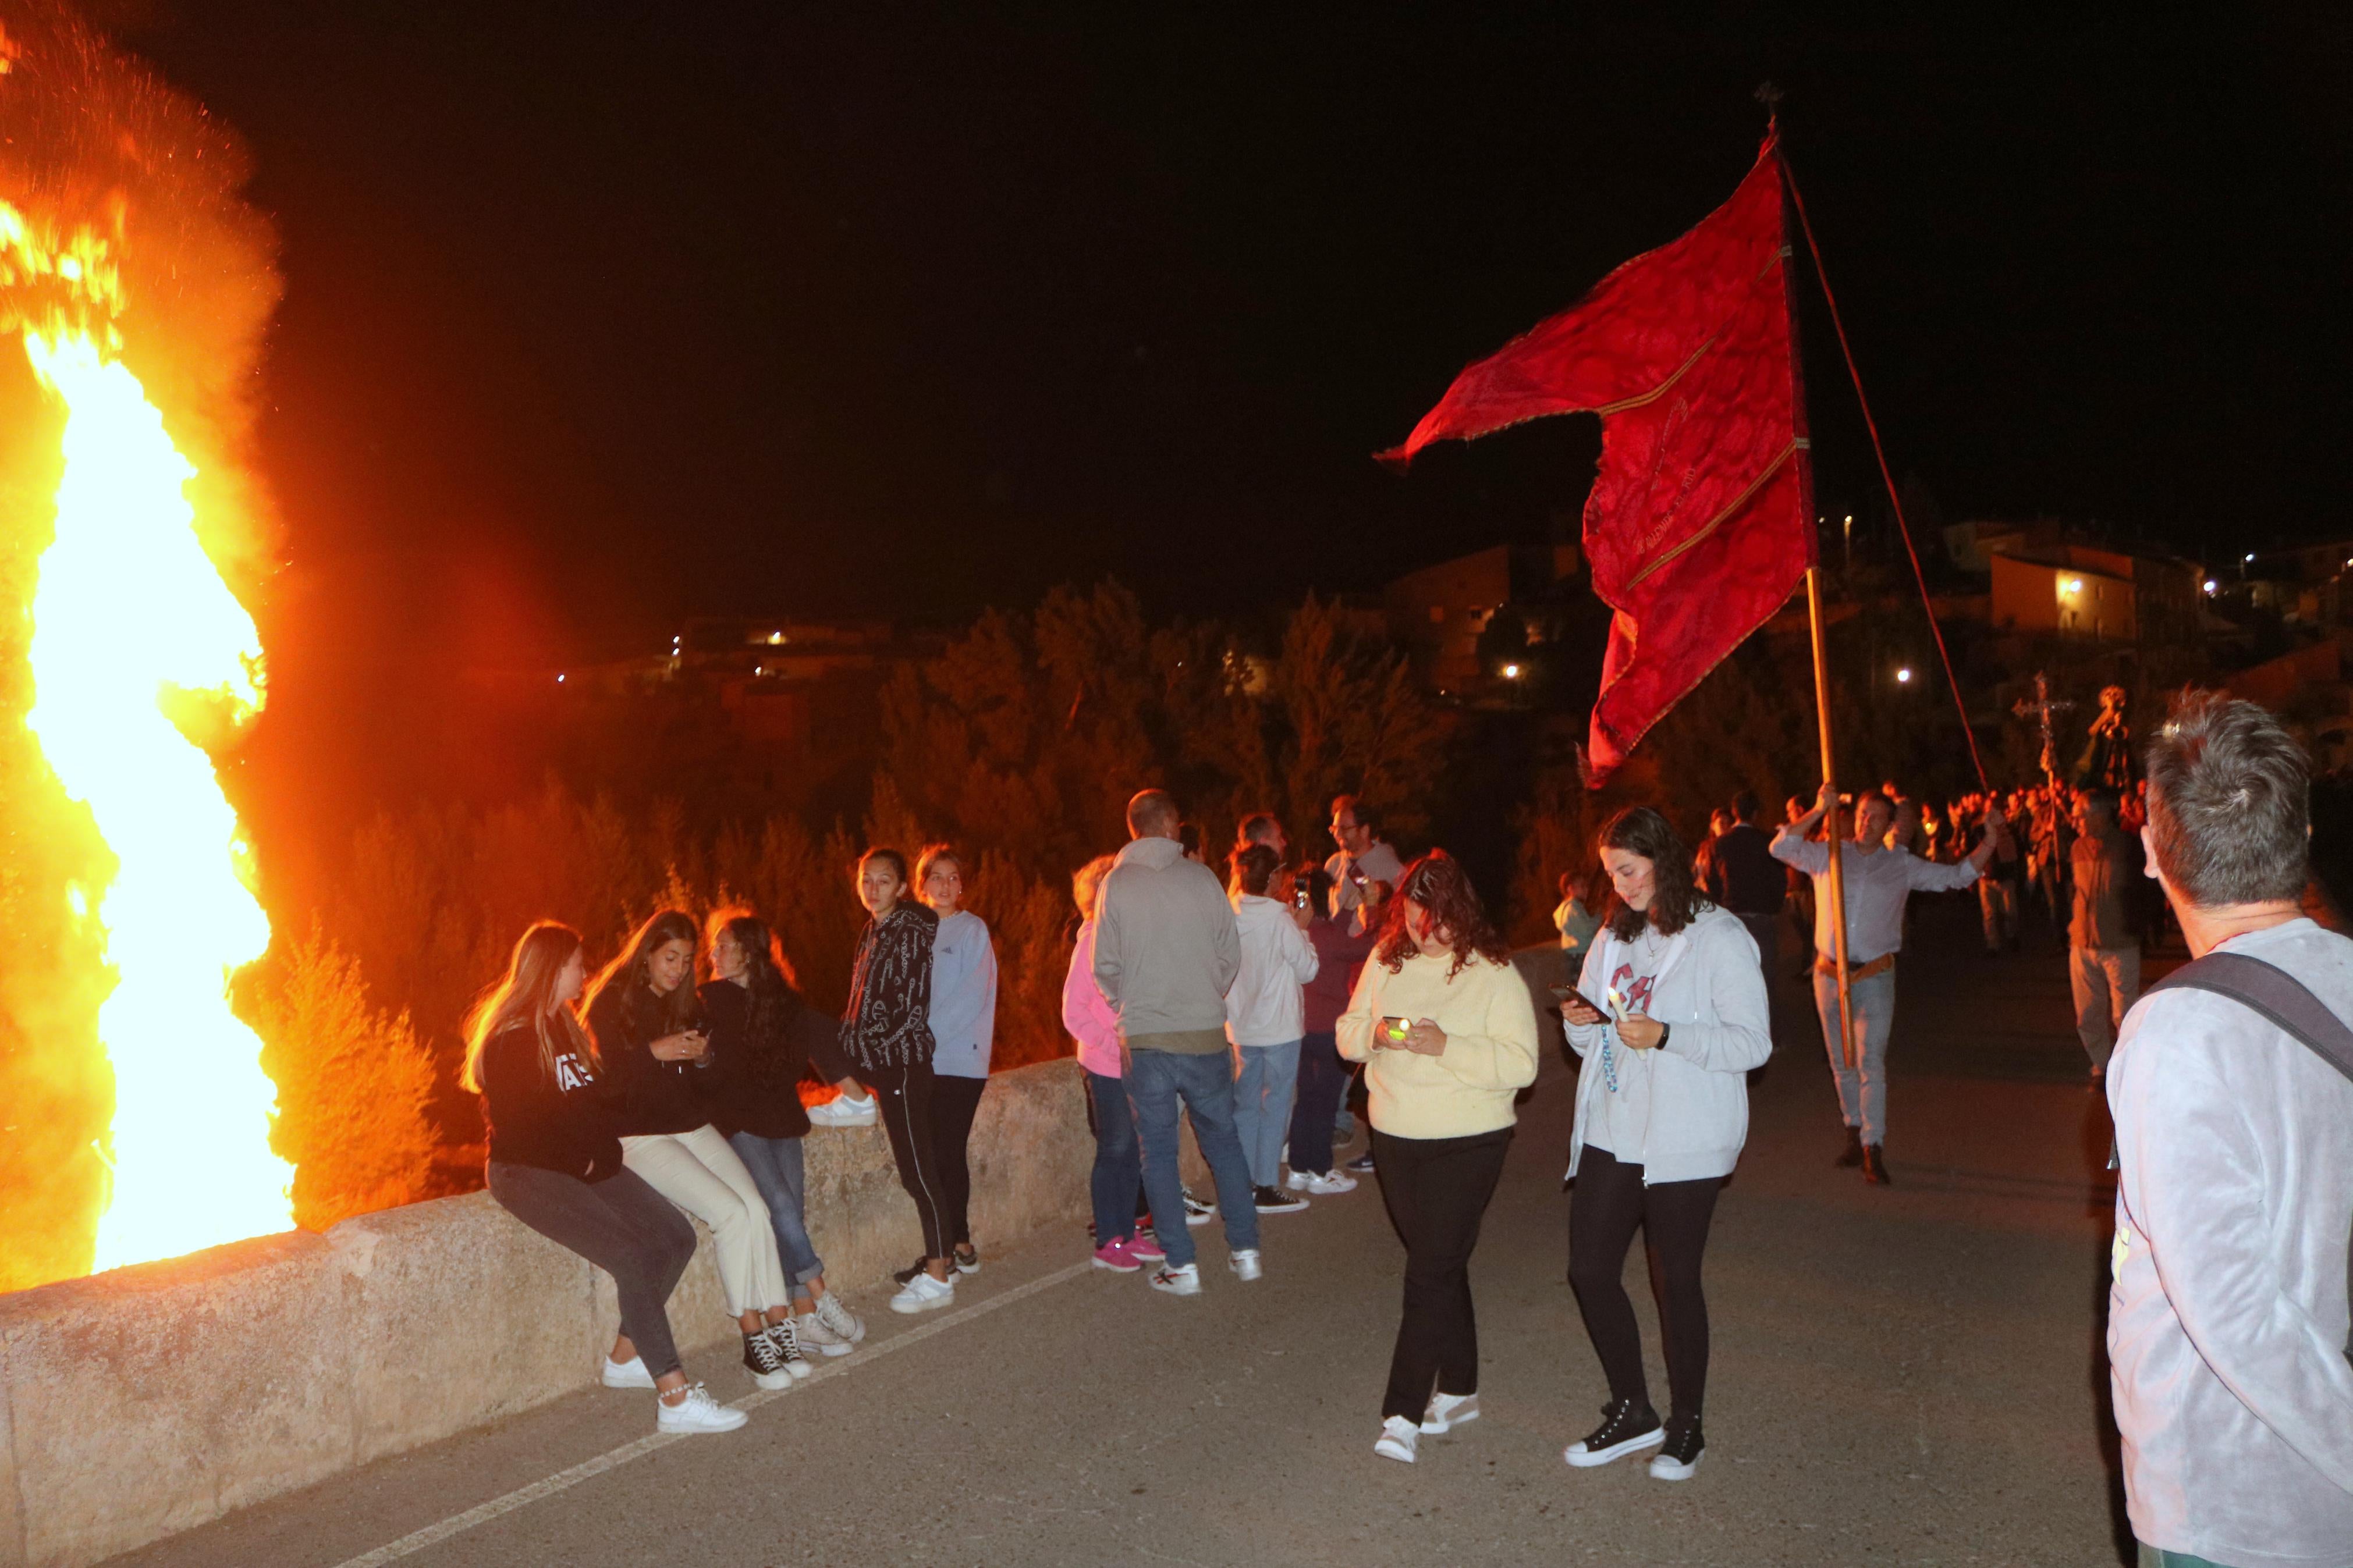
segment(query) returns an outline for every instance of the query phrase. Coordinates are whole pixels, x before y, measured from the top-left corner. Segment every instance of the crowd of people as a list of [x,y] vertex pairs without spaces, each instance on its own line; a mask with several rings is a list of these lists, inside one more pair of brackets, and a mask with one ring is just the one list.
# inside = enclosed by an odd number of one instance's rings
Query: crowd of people
[[[2306,782],[2293,741],[2259,708],[2196,694],[2150,747],[2149,784],[2121,796],[2058,786],[1963,797],[1941,812],[1894,788],[1792,801],[1773,833],[1743,793],[1694,848],[1653,808],[1620,810],[1562,880],[1556,921],[1575,979],[1550,998],[1579,1067],[1567,1156],[1570,1280],[1608,1395],[1599,1425],[1562,1454],[1580,1469],[1651,1449],[1651,1474],[1679,1481],[1699,1466],[1710,1339],[1702,1267],[1714,1209],[1746,1142],[1748,1075],[1768,1059],[1786,940],[1811,931],[1805,963],[1846,1136],[1836,1160],[1886,1185],[1887,1051],[1912,893],[1976,888],[1989,951],[2016,951],[2025,890],[2064,934],[2090,1078],[2113,1108],[2121,1170],[2110,1347],[2134,1526],[2165,1562],[2257,1563],[2250,1541],[2353,1542],[2353,943],[2303,917]],[[1468,1267],[1539,1060],[1536,1002],[1461,867],[1440,848],[1404,862],[1361,800],[1335,801],[1329,859],[1297,862],[1274,816],[1246,818],[1220,880],[1169,793],[1147,788],[1128,802],[1129,843],[1080,868],[1061,1018],[1075,1044],[1096,1151],[1090,1183],[1093,1264],[1181,1299],[1204,1291],[1195,1228],[1218,1221],[1236,1282],[1265,1278],[1261,1220],[1357,1187],[1351,1165],[1374,1172],[1406,1260],[1376,1453],[1414,1463],[1422,1439],[1479,1417],[1480,1357]],[[868,916],[840,1017],[808,1008],[769,929],[750,910],[653,915],[592,981],[578,934],[554,922],[533,926],[470,1022],[466,1081],[485,1101],[491,1194],[520,1219],[614,1275],[622,1317],[604,1382],[657,1390],[661,1431],[722,1432],[744,1420],[686,1378],[665,1312],[703,1221],[754,1382],[779,1389],[860,1343],[866,1328],[829,1289],[807,1223],[801,1141],[815,1121],[881,1123],[923,1240],[890,1306],[911,1314],[953,1303],[957,1279],[976,1272],[967,1143],[987,1082],[997,974],[987,925],[964,908],[964,860],[934,845],[910,866],[895,848],[867,850],[854,881]],[[1623,1267],[1637,1232],[1648,1239],[1670,1389],[1663,1416],[1652,1402]],[[2196,960],[2140,1003],[2140,949],[2156,931],[2144,885],[2158,889]],[[1186,1190],[1178,1149],[1188,1118],[1214,1200]],[[2213,952],[2260,962],[2262,985],[2202,963]],[[843,1090],[813,1116],[801,1106],[805,1077]],[[1360,1111],[1370,1147],[1345,1166],[1336,1153]],[[1844,932],[1832,931],[1831,865],[1843,883]]]

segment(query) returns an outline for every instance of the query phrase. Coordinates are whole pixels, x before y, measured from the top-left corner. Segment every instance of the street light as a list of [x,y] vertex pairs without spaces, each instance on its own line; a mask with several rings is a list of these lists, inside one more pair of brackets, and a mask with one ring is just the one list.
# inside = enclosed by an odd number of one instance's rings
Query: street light
[[1521,666],[1516,663],[1505,663],[1502,668],[1502,673],[1507,679],[1517,679],[1521,674]]
[[2210,578],[2204,580],[2202,586],[2204,594],[2209,596],[2214,595],[2218,591],[2218,584],[2215,579]]
[[1895,672],[1895,679],[1899,684],[1908,684],[1913,677],[1913,670],[1908,667],[1901,667]]
[[2083,580],[2079,577],[2068,579],[2065,584],[2065,592],[2071,595],[2079,594],[2084,586]]

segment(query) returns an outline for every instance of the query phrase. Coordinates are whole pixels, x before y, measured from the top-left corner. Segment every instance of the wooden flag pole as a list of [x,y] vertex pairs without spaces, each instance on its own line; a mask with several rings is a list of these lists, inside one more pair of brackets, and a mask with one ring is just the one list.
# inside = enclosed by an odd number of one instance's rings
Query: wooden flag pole
[[1805,577],[1819,723],[1823,785],[1829,799],[1824,822],[1828,857],[1827,885],[1836,980],[1840,1037],[1840,1059],[1851,1068],[1860,1070],[1858,1042],[1852,1029],[1842,866],[1842,839],[1835,780],[1835,759],[1822,616],[1817,569],[1810,567]]
[[[1828,858],[1826,882],[1838,1004],[1839,1060],[1851,1069],[1861,1070],[1861,1044],[1852,1026],[1842,860],[1842,840],[1835,778],[1835,755],[1818,563],[1809,566],[1805,577],[1824,793],[1829,797],[1823,823]],[[1798,501],[1801,519],[1815,516],[1802,357],[1799,353],[1788,219],[1789,200],[1794,195],[1778,145],[1777,110],[1781,93],[1768,82],[1758,89],[1757,98],[1769,108],[1768,134],[1783,175],[1785,200],[1781,258],[1788,330]]]

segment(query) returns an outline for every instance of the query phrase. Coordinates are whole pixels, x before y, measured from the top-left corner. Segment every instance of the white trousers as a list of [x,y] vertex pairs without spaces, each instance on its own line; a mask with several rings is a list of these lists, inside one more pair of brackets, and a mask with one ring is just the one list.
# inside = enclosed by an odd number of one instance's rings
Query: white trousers
[[767,1206],[745,1165],[721,1133],[709,1124],[684,1133],[633,1136],[621,1138],[624,1164],[666,1198],[706,1226],[712,1233],[718,1269],[731,1316],[788,1305],[789,1298]]

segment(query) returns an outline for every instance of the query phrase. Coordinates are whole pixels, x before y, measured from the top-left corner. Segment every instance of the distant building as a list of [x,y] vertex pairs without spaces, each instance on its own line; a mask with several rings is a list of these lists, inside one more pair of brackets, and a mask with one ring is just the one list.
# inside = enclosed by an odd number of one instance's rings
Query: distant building
[[1989,572],[1991,584],[1987,614],[1997,631],[2058,636],[2118,643],[2189,640],[2199,636],[2204,571],[2198,564],[2170,556],[2073,540],[2056,524],[2024,525],[1977,522],[1945,530],[1948,550],[1958,565]]
[[1499,545],[1430,565],[1395,580],[1384,590],[1384,602],[1394,634],[1406,645],[1423,680],[1442,689],[1458,691],[1482,684],[1499,673],[1483,668],[1479,644],[1500,611],[1513,611],[1523,621],[1530,644],[1550,640],[1550,607],[1558,598],[1558,586],[1579,573],[1582,559],[1576,544],[1558,543],[1535,546]]

